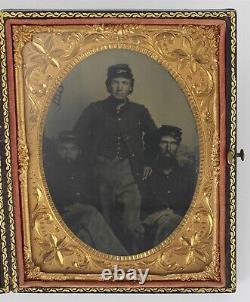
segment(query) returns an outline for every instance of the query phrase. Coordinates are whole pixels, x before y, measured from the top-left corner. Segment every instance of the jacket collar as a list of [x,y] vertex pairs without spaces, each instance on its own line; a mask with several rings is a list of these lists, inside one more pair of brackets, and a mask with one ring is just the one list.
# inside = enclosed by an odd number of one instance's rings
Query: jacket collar
[[113,96],[110,96],[104,100],[105,102],[105,107],[109,110],[113,111],[120,110],[120,111],[123,110],[128,107],[128,106],[130,102],[128,98],[127,98],[124,100],[115,99]]

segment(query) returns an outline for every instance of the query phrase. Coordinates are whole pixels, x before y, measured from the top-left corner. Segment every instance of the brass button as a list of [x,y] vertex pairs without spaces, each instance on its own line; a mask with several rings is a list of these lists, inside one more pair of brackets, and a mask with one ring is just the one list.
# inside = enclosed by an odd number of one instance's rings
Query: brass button
[[229,150],[227,154],[227,161],[230,166],[233,162],[234,158],[234,154],[232,150]]
[[231,150],[228,151],[227,156],[227,162],[229,165],[233,164],[235,157],[239,157],[243,162],[245,158],[245,154],[243,149],[241,149],[240,152],[236,153],[236,154]]

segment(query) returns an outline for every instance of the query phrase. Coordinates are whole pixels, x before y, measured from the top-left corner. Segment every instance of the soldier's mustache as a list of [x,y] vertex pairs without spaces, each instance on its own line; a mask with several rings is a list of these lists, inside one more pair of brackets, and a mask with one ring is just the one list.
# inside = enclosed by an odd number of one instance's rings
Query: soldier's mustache
[[76,160],[68,157],[67,158],[63,158],[59,159],[62,160],[60,161],[66,164],[71,164],[75,162],[76,162]]
[[166,157],[166,156],[170,158],[175,158],[175,156],[171,153],[169,151],[165,151],[163,154],[164,157]]

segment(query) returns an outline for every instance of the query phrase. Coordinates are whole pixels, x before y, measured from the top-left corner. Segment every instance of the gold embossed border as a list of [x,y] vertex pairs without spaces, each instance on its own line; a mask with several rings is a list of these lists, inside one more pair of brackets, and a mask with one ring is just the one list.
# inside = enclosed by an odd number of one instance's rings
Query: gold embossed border
[[[10,271],[9,266],[10,266],[8,254],[11,252],[8,246],[8,240],[9,234],[6,227],[8,222],[12,222],[10,228],[11,242],[11,251],[15,251],[15,246],[14,239],[15,235],[13,229],[14,225],[13,212],[13,204],[8,202],[12,198],[11,183],[11,175],[10,171],[11,167],[10,162],[10,149],[9,130],[8,107],[7,78],[6,56],[5,45],[5,37],[4,16],[2,12],[0,12],[0,76],[1,74],[0,83],[1,110],[0,125],[0,174],[0,235],[1,245],[0,264],[1,274],[0,278],[4,278],[1,281],[2,288],[0,288],[0,293],[7,292],[10,290],[9,280],[10,276]],[[15,268],[14,260],[13,262],[13,267]],[[8,200],[5,199],[7,195]]]
[[[13,27],[17,88],[18,138],[19,161],[20,163],[19,176],[21,184],[24,224],[25,263],[33,262],[35,267],[40,267],[40,274],[32,267],[26,267],[28,279],[59,280],[100,280],[102,270],[107,267],[113,267],[116,262],[121,267],[150,268],[149,280],[220,280],[218,245],[218,212],[215,202],[218,198],[217,192],[218,180],[219,146],[218,119],[218,69],[218,30],[217,26],[184,26],[130,25],[109,25],[46,27],[27,26]],[[44,123],[46,110],[55,91],[64,76],[83,59],[96,52],[114,48],[128,49],[143,53],[160,63],[172,74],[186,94],[196,120],[200,139],[200,169],[196,192],[190,210],[174,233],[164,242],[157,247],[141,254],[123,257],[106,255],[84,246],[73,238],[63,226],[56,212],[52,201],[49,201],[44,189],[45,183],[41,178],[42,171],[41,150],[43,127],[36,126]],[[192,78],[188,77],[192,71]],[[210,41],[205,43],[205,38]]]
[[[145,13],[147,12],[139,13],[136,12],[132,13],[88,13],[82,12],[78,13],[68,12],[51,12],[45,13],[33,12],[35,13],[30,12],[26,13],[22,12],[11,12],[5,13],[7,17],[14,18],[21,18],[32,17],[37,18],[50,17],[54,18],[61,17],[65,18],[80,17],[87,17],[91,18],[106,17],[108,18],[113,17],[119,17],[124,18],[128,17],[133,18],[159,18],[170,18],[174,17],[179,18],[200,18],[207,17],[211,18],[220,17],[225,17],[229,16],[231,20],[231,30],[232,28],[231,38],[234,43],[235,38],[235,12],[231,11],[227,12],[204,12],[153,12]],[[231,241],[231,271],[232,291],[234,287],[235,265],[235,241],[235,221],[234,217],[235,211],[235,167],[233,164],[230,168],[231,181],[230,190],[232,194],[230,199],[231,203],[230,214],[231,233],[230,231]],[[235,133],[236,123],[235,118],[236,110],[234,107],[236,100],[233,96],[231,100],[232,110],[231,148],[235,151]],[[236,85],[235,76],[235,57],[232,56],[232,75],[233,81]],[[236,91],[236,86],[232,85],[231,91],[234,96]],[[232,52],[235,52],[235,45],[236,44],[232,43]],[[117,289],[113,288],[111,290],[106,289],[103,291],[117,291]],[[196,292],[195,287],[189,290],[185,289],[184,290]],[[223,289],[211,289],[211,291],[223,291]],[[210,289],[204,289],[204,291],[210,291]],[[203,291],[203,289],[199,288],[198,291]],[[162,291],[169,291],[169,289],[165,289]],[[146,289],[142,289],[142,291],[147,291]],[[140,291],[139,287],[136,291]],[[182,291],[182,289],[178,289],[178,291]],[[73,288],[71,292],[75,291]],[[85,292],[89,290],[84,289]],[[123,291],[130,291],[128,289]],[[152,287],[152,293],[154,290]],[[57,291],[61,291],[58,288]],[[80,291],[78,288],[76,291]],[[98,291],[102,291],[100,288]]]
[[231,84],[230,86],[231,90],[229,94],[230,96],[230,119],[229,123],[230,127],[230,133],[229,137],[230,141],[230,145],[229,149],[233,152],[234,157],[232,162],[230,166],[230,175],[229,180],[230,184],[229,193],[230,195],[229,200],[230,210],[229,208],[230,226],[229,228],[230,232],[230,271],[231,285],[232,291],[236,291],[236,128],[237,116],[236,105],[237,95],[236,68],[236,12],[230,12],[231,30],[230,43],[230,62],[231,76],[230,80]]
[[2,164],[0,159],[0,230],[1,250],[1,256],[0,261],[1,267],[1,274],[0,293],[4,293],[9,291],[9,274],[7,253],[6,238],[6,230],[5,215],[3,197],[2,173]]

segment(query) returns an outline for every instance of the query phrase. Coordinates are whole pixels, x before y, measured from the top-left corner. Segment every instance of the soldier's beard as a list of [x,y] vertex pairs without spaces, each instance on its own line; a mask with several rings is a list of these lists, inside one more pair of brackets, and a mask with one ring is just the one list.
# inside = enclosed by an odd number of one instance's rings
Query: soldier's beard
[[58,160],[58,164],[60,164],[63,168],[64,169],[66,170],[71,169],[78,166],[78,161],[76,159],[68,158],[59,158]]
[[65,164],[67,165],[71,165],[76,161],[70,158],[65,158],[67,159],[64,159]]
[[169,153],[165,154],[163,154],[159,156],[159,158],[157,162],[158,162],[157,164],[158,168],[163,169],[167,169],[175,167],[177,165],[177,161],[176,156],[173,155]]

